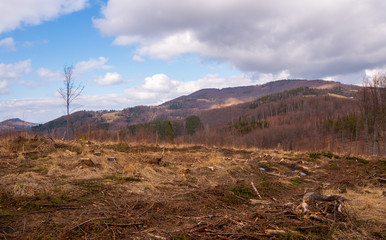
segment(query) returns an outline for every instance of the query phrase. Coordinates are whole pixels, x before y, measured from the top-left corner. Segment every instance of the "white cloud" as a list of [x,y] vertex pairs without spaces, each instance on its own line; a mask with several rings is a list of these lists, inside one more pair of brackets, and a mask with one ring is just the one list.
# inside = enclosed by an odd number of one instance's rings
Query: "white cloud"
[[0,82],[0,94],[5,94],[10,92],[11,91],[7,88],[8,82],[5,80],[1,81]]
[[53,71],[49,69],[43,68],[39,68],[37,71],[38,76],[40,77],[47,78],[51,80],[57,80],[61,79],[63,74],[59,71]]
[[198,52],[205,49],[205,46],[199,42],[192,32],[187,31],[175,34],[167,37],[159,41],[145,45],[138,49],[138,53],[143,56],[150,56],[154,58],[165,59],[169,59],[169,58],[192,52]]
[[0,2],[0,7],[1,11],[0,18],[0,33],[13,30],[21,26],[26,25],[36,25],[41,23],[45,21],[53,19],[61,15],[66,14],[83,9],[87,6],[88,0],[38,0],[31,1],[31,0],[4,0]]
[[78,73],[78,74],[82,73],[95,69],[108,69],[113,67],[106,65],[105,64],[107,63],[108,59],[103,57],[99,57],[98,59],[94,59],[92,58],[87,61],[82,61],[75,64],[74,68],[74,72]]
[[118,45],[125,46],[137,43],[141,41],[142,39],[140,37],[136,36],[117,36],[113,42],[114,45]]
[[134,55],[136,56],[133,56],[133,60],[139,62],[143,62],[146,60],[144,58],[138,55]]
[[276,74],[269,73],[267,74],[259,74],[257,78],[258,80],[259,78],[259,83],[264,83],[279,80],[288,79],[290,76],[290,74],[288,70],[283,70]]
[[143,89],[152,91],[157,92],[167,92],[176,90],[176,88],[179,83],[178,81],[170,79],[169,77],[164,74],[156,74],[151,77],[146,77],[142,86]]
[[110,72],[106,73],[104,77],[99,79],[95,81],[98,85],[106,86],[110,85],[114,85],[122,83],[124,81],[121,75],[115,72],[111,73]]
[[16,79],[22,77],[24,74],[32,72],[31,71],[31,60],[29,59],[27,60],[22,61],[12,64],[6,64],[0,63],[0,80],[3,79]]
[[365,77],[367,78],[371,78],[377,75],[382,73],[386,73],[386,66],[382,66],[384,67],[370,69],[366,69],[365,72]]
[[15,43],[14,39],[10,37],[0,40],[0,47],[10,51],[14,51],[16,50]]
[[385,1],[375,0],[362,1],[356,0],[336,1],[332,0],[318,1],[298,0],[288,1],[274,0],[270,1],[258,0],[254,1],[246,0],[187,0],[183,1],[169,0],[160,1],[156,0],[140,1],[110,0],[102,10],[102,18],[94,20],[94,25],[104,34],[116,37],[113,44],[122,45],[135,45],[137,56],[146,57],[166,59],[193,52],[199,53],[202,58],[228,63],[246,72],[275,73],[288,69],[292,76],[307,78],[317,78],[350,74],[385,65],[386,61],[386,26]]

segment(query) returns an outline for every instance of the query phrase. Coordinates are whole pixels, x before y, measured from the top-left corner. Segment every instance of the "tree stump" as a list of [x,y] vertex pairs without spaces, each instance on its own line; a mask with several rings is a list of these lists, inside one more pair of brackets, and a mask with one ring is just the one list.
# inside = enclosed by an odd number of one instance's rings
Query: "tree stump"
[[78,165],[78,167],[82,169],[82,168],[87,167],[94,167],[97,165],[89,158],[80,158],[77,165]]

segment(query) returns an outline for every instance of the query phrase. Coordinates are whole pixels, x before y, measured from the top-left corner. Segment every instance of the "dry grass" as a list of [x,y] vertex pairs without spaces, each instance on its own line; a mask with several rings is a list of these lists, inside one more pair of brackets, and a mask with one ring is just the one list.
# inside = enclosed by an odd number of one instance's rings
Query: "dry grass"
[[49,179],[36,172],[25,172],[20,174],[10,174],[3,177],[1,183],[2,187],[8,191],[12,196],[20,197],[21,196],[27,196],[29,197],[41,194],[52,194],[54,187]]
[[[382,172],[381,159],[372,159],[368,164],[343,158],[331,159],[323,156],[310,162],[308,153],[253,149],[211,148],[203,146],[181,145],[147,146],[111,143],[65,142],[42,139],[9,138],[0,140],[1,157],[0,166],[0,201],[0,225],[3,229],[0,238],[15,239],[25,238],[36,239],[156,239],[194,239],[260,239],[267,236],[265,229],[280,229],[285,232],[284,239],[304,239],[359,238],[363,237],[377,239],[385,225],[385,207],[382,203],[382,185],[370,185],[377,179],[371,177]],[[303,218],[294,212],[294,207],[300,203],[305,192],[318,191],[323,187],[325,194],[338,194],[350,199],[350,205],[363,225],[356,225],[346,222],[333,223]],[[79,158],[91,158],[95,166],[85,167],[78,164]],[[259,198],[250,185],[252,181],[263,199]],[[343,194],[335,190],[345,185],[347,192]],[[306,176],[299,175],[301,171],[308,171]],[[108,157],[114,157],[118,161],[109,161]],[[259,200],[253,203],[250,198]],[[367,174],[365,179],[361,174]]]
[[369,220],[377,222],[386,225],[386,210],[385,197],[383,194],[384,189],[380,188],[375,188],[363,187],[365,188],[352,189],[348,189],[346,193],[340,193],[335,190],[326,190],[324,194],[340,195],[350,200],[348,203],[350,207],[354,210],[359,220],[365,220],[363,221]]

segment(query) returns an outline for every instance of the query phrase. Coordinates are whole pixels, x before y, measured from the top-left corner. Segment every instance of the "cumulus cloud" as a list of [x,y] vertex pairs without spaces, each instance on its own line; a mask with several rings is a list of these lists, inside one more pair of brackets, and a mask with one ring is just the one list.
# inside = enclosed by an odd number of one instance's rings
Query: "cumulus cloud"
[[29,59],[27,60],[26,60],[11,64],[8,64],[0,63],[0,80],[3,79],[16,79],[22,77],[24,74],[32,72],[31,71],[31,60]]
[[139,54],[145,56],[150,56],[154,58],[162,59],[166,59],[188,53],[193,52],[198,52],[205,49],[205,46],[199,42],[192,32],[188,31],[179,33],[168,36],[161,40],[154,43],[150,43],[146,45],[139,48],[138,51]]
[[16,50],[15,43],[14,39],[10,37],[0,40],[0,48],[2,48],[10,51],[14,51]]
[[94,19],[94,25],[104,34],[116,37],[114,43],[120,45],[135,45],[137,49],[136,55],[165,59],[193,52],[199,53],[202,58],[226,62],[246,72],[272,73],[288,70],[294,77],[317,78],[351,73],[386,65],[386,17],[384,13],[386,2],[377,0],[361,1],[357,0],[337,1],[332,0],[318,1],[299,0],[287,1],[276,0],[268,1],[258,0],[254,1],[246,0],[191,0],[181,1],[171,0],[159,1],[155,0],[141,1],[109,0],[102,10],[102,18]]
[[53,19],[61,15],[66,14],[83,9],[87,6],[88,0],[54,0],[56,1],[48,0],[36,0],[32,1],[28,0],[19,0],[15,1],[0,1],[0,7],[1,11],[0,18],[0,33],[13,30],[21,26],[26,25],[36,25],[41,23],[45,21]]
[[107,69],[111,68],[111,66],[105,65],[107,63],[108,59],[103,57],[99,57],[98,59],[94,59],[92,58],[87,61],[81,61],[75,64],[74,69],[75,72],[79,74],[82,73],[95,69]]
[[94,81],[99,85],[106,86],[119,84],[123,82],[124,81],[121,75],[115,72],[112,73],[108,72],[108,74],[107,72],[103,78],[96,79],[98,80]]

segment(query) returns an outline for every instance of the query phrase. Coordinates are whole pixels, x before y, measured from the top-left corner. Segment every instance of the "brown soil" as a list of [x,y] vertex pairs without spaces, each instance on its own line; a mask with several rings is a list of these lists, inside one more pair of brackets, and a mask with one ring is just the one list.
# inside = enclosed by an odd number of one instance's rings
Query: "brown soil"
[[[0,140],[0,239],[7,239],[381,239],[386,237],[385,204],[384,187],[386,159],[379,157],[366,158],[350,156],[339,156],[328,152],[306,153],[269,150],[220,148],[200,146],[165,146],[129,145],[124,143],[66,142],[39,137],[32,138],[19,137]],[[350,199],[344,203],[345,214],[340,214],[334,207],[327,212],[300,213],[296,210],[306,192],[317,192],[321,194],[335,194]],[[81,158],[91,159],[94,165],[79,164]],[[257,192],[253,189],[251,182],[255,185]]]

